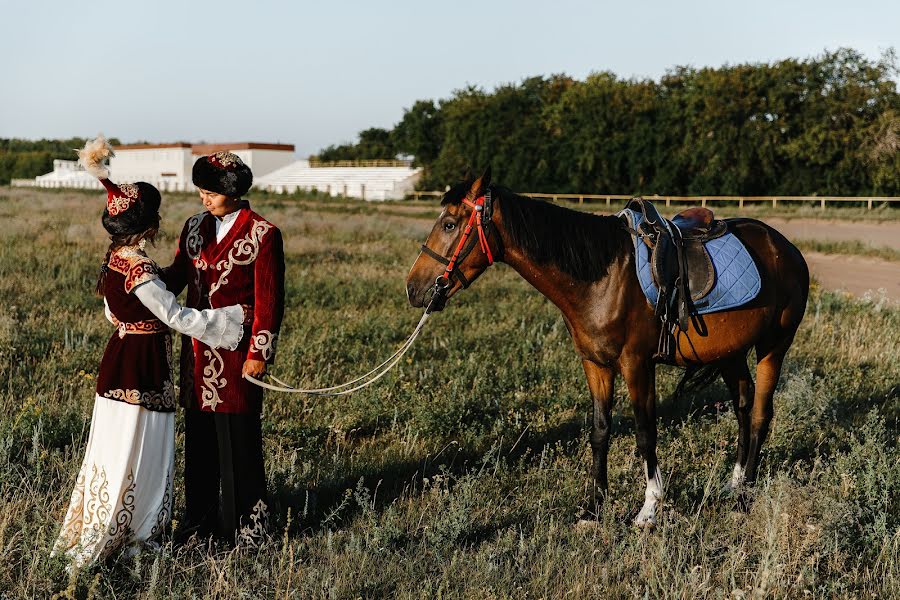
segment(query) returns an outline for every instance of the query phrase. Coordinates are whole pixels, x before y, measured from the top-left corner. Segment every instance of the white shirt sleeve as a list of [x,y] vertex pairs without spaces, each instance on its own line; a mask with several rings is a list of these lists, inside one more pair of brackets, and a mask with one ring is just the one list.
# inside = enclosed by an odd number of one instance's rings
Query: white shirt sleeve
[[239,304],[223,308],[200,310],[182,307],[178,303],[176,298],[159,279],[153,279],[134,288],[133,293],[154,315],[174,330],[197,339],[203,343],[216,348],[236,349],[243,335],[243,309]]
[[114,319],[110,309],[107,301],[105,297],[103,298],[104,304],[104,313],[106,317],[109,322],[115,325],[116,323]]

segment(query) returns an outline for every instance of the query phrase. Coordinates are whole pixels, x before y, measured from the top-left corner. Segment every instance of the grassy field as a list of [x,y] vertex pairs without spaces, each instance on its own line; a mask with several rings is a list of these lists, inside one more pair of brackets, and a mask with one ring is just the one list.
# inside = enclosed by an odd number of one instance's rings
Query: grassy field
[[[94,374],[111,329],[92,290],[105,245],[99,218],[103,198],[97,193],[0,190],[0,301],[0,380],[3,416],[0,431],[0,598],[154,598],[177,597],[264,598],[447,597],[494,598],[900,598],[900,427],[900,310],[884,302],[860,302],[814,288],[803,325],[788,359],[775,402],[776,414],[750,511],[741,513],[720,491],[733,465],[736,425],[721,382],[700,395],[670,400],[680,372],[660,367],[659,454],[668,488],[659,526],[654,532],[638,531],[629,523],[642,503],[644,489],[624,385],[618,385],[609,473],[611,494],[596,528],[575,528],[574,517],[587,492],[589,400],[583,374],[558,311],[506,266],[494,268],[429,323],[404,365],[374,387],[338,400],[267,395],[264,422],[269,490],[274,511],[273,539],[259,552],[193,545],[114,560],[69,578],[61,561],[48,558],[81,460],[93,402]],[[435,204],[377,205],[268,197],[253,205],[282,228],[286,240],[288,308],[275,372],[289,381],[313,385],[345,381],[379,362],[407,337],[420,315],[406,304],[404,278],[437,211]],[[200,209],[196,197],[170,195],[165,202],[163,235],[151,255],[166,264],[184,219]],[[180,480],[176,485],[176,517],[183,506]]]

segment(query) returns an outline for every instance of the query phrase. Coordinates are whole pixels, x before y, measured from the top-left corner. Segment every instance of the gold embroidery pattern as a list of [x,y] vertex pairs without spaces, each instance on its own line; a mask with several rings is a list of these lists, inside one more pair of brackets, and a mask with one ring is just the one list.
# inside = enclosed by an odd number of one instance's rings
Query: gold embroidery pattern
[[130,269],[141,262],[147,261],[152,262],[152,260],[135,246],[124,246],[116,249],[111,255],[108,264],[110,268],[126,276]]
[[245,165],[244,164],[240,157],[233,153],[228,151],[219,151],[209,156],[208,161],[213,164],[227,170],[232,170],[237,167]]
[[98,469],[96,463],[92,467],[92,474],[90,482],[87,488],[88,501],[84,504],[85,482],[84,465],[76,483],[76,488],[73,493],[69,511],[71,518],[67,515],[67,524],[63,527],[64,532],[57,541],[55,549],[61,552],[73,549],[80,545],[79,554],[87,556],[93,551],[93,547],[102,537],[105,528],[104,524],[108,522],[113,505],[109,502],[108,483],[105,468]]
[[257,353],[261,354],[264,360],[267,361],[274,357],[278,335],[266,330],[260,330],[257,334],[253,336],[249,349],[250,353]]
[[159,270],[155,262],[135,247],[128,246],[117,249],[110,257],[108,264],[109,268],[125,276],[124,290],[128,293],[135,287],[153,279],[157,279]]
[[129,334],[135,334],[139,335],[146,334],[153,334],[168,331],[168,327],[163,322],[156,319],[127,323],[120,321],[112,314],[114,324],[119,332],[119,337],[122,338]]
[[238,536],[238,544],[255,548],[259,546],[262,542],[268,527],[268,508],[265,502],[260,499],[254,507],[249,517],[249,522],[241,527]]
[[72,494],[67,512],[62,525],[62,531],[54,546],[53,555],[64,552],[76,544],[82,528],[83,520],[84,497],[86,473],[87,464],[83,464],[78,474]]
[[136,287],[151,280],[158,279],[158,269],[157,265],[148,259],[147,261],[142,261],[132,266],[127,275],[124,286],[126,293],[130,293]]
[[223,388],[227,385],[227,380],[220,376],[224,368],[224,362],[221,355],[214,348],[210,348],[204,351],[204,355],[209,361],[203,370],[203,387],[201,393],[202,408],[209,408],[214,412],[217,406],[223,402],[219,396],[219,390]]
[[103,553],[110,553],[118,549],[127,541],[131,534],[131,524],[133,519],[135,506],[135,485],[133,470],[131,470],[126,480],[129,483],[124,488],[121,495],[119,504],[122,506],[117,512],[113,521],[109,526],[108,533],[110,537],[105,544],[103,548]]
[[188,257],[194,265],[194,291],[198,299],[202,298],[200,283],[201,285],[200,271],[206,269],[206,263],[200,256],[204,239],[200,233],[200,226],[204,217],[208,213],[199,213],[189,218],[187,226],[187,232],[185,238],[185,249]]
[[139,190],[137,186],[132,184],[119,184],[117,186],[122,195],[114,194],[108,197],[107,204],[107,209],[110,216],[115,216],[129,209],[137,200],[139,196]]
[[151,540],[161,533],[162,531],[170,521],[170,515],[172,500],[172,490],[171,473],[166,474],[165,492],[160,510],[157,514],[156,522],[151,530],[149,538]]
[[259,252],[261,241],[273,225],[265,221],[254,221],[250,231],[243,239],[237,240],[229,251],[227,258],[216,264],[213,268],[221,273],[217,282],[210,286],[209,299],[219,289],[228,283],[228,276],[235,265],[247,265],[256,260]]
[[160,391],[142,391],[134,389],[111,389],[100,395],[106,398],[125,402],[129,404],[142,406],[151,410],[166,410],[175,408],[175,400],[174,387],[170,378],[163,382],[163,389]]

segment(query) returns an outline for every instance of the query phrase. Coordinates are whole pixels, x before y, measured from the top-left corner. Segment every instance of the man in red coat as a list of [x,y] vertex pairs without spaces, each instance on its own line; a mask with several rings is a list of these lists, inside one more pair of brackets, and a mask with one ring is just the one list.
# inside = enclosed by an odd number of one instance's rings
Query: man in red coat
[[201,309],[241,304],[251,309],[241,342],[235,351],[215,349],[189,337],[182,337],[180,401],[185,410],[185,514],[180,531],[181,537],[194,533],[204,537],[218,533],[241,544],[257,545],[266,531],[268,515],[261,429],[262,389],[243,378],[246,373],[260,379],[265,374],[267,365],[273,363],[284,307],[284,261],[282,235],[277,227],[250,209],[249,203],[241,199],[252,185],[252,173],[237,155],[226,151],[199,158],[194,165],[192,179],[207,210],[188,219],[181,234],[174,263],[163,272],[167,287],[175,294],[188,287],[186,306]]

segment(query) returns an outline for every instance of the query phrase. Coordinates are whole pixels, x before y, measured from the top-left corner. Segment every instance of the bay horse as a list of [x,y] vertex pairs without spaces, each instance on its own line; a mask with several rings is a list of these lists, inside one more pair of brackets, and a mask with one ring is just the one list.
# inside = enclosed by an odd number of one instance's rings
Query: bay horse
[[[559,308],[583,365],[593,406],[590,439],[593,512],[586,509],[584,518],[590,518],[607,492],[607,460],[610,438],[615,373],[623,375],[634,411],[637,448],[644,462],[645,502],[634,520],[638,526],[653,527],[664,488],[657,460],[655,354],[662,326],[642,291],[636,274],[633,238],[620,217],[595,215],[528,198],[490,183],[490,168],[481,176],[450,188],[441,199],[442,210],[406,279],[408,300],[412,306],[440,310],[447,299],[476,280],[494,260],[506,263]],[[727,219],[727,228],[746,246],[760,274],[761,288],[756,298],[739,308],[703,315],[702,333],[691,323],[686,331],[677,333],[675,343],[677,365],[696,369],[699,365],[709,365],[721,374],[732,398],[738,424],[736,462],[728,488],[739,491],[756,480],[761,450],[773,416],[773,396],[785,356],[804,315],[809,289],[809,272],[802,254],[779,232],[756,219]],[[749,349],[756,348],[757,365],[755,385],[747,365]]]

